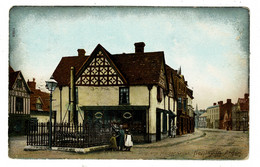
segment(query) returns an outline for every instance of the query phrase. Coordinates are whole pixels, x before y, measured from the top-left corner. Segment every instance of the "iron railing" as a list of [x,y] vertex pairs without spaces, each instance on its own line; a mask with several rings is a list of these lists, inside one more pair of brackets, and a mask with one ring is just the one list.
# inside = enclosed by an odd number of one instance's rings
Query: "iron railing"
[[[84,124],[75,125],[67,123],[57,123],[52,125],[52,147],[68,147],[81,148],[85,148],[93,146],[104,145],[109,143],[109,140],[112,135],[112,128],[110,125],[100,124],[99,123],[95,124]],[[49,146],[49,123],[33,123],[35,124],[30,123],[28,126],[27,143],[27,145],[34,146]]]

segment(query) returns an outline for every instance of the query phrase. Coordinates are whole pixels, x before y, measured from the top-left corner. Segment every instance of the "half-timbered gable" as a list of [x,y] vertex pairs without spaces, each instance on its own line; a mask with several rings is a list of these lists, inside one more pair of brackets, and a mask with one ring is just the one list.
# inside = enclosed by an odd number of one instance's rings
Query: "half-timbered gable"
[[9,65],[9,133],[20,133],[24,134],[26,131],[26,124],[29,120],[30,116],[30,90],[26,82],[25,81],[21,71],[14,71]]
[[77,76],[76,86],[112,86],[127,85],[126,81],[116,66],[113,62],[110,57],[110,53],[109,53],[100,45],[98,45],[86,62],[80,70]]

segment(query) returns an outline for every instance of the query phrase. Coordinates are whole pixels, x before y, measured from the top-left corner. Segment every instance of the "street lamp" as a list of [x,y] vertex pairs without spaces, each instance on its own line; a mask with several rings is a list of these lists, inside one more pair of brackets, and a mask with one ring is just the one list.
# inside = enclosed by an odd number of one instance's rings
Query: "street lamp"
[[53,77],[52,75],[48,81],[46,81],[46,90],[47,88],[50,92],[50,106],[49,121],[49,149],[51,149],[52,145],[52,93],[55,89],[57,85],[57,81],[55,81]]

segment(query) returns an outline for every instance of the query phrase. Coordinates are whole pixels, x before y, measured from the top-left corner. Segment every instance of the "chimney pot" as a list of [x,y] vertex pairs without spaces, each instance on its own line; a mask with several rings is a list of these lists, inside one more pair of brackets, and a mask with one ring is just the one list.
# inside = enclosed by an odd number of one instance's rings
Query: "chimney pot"
[[144,51],[145,43],[143,42],[138,42],[134,44],[135,46],[135,53],[144,53]]
[[227,99],[227,103],[231,103],[231,99]]
[[78,56],[85,56],[86,51],[83,49],[79,49],[77,50],[78,52]]
[[217,103],[213,103],[213,106],[217,105],[215,104]]

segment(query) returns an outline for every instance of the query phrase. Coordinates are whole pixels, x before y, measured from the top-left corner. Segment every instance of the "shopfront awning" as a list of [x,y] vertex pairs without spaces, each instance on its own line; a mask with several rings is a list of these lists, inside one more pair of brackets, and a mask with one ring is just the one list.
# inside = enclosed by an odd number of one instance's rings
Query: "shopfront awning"
[[120,106],[81,106],[80,109],[84,111],[127,111],[142,110],[146,110],[150,107],[146,106],[137,106],[124,105]]
[[156,111],[159,112],[163,112],[170,115],[172,117],[176,117],[176,115],[173,111],[169,110],[159,109],[161,108],[156,108]]

